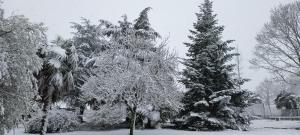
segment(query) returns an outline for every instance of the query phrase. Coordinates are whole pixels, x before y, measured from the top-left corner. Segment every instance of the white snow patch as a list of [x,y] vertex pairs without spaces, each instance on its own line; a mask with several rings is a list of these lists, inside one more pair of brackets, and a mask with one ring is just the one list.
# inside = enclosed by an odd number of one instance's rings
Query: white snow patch
[[[272,126],[280,128],[289,128],[300,127],[300,121],[283,121],[261,120],[254,120],[250,130],[248,131],[238,131],[234,130],[216,131],[211,132],[193,131],[189,131],[177,130],[167,129],[145,130],[135,130],[135,135],[270,135],[299,135],[299,130],[291,129],[280,129],[264,128],[267,127]],[[126,135],[129,133],[129,129],[121,129],[123,130],[102,131],[81,131],[66,133],[60,133],[50,134],[53,135],[105,135]],[[17,128],[15,132],[15,135],[29,135],[24,133],[23,134],[24,130],[23,128]],[[5,134],[6,135],[14,135],[14,132],[9,132],[11,133]]]
[[212,103],[221,102],[225,102],[229,101],[231,97],[229,96],[220,96],[218,97],[217,97],[210,101]]
[[55,68],[60,68],[61,66],[61,62],[59,60],[55,59],[50,59],[49,62],[49,64],[53,65]]
[[216,118],[208,118],[208,122],[209,121],[212,123],[220,123],[220,121]]
[[50,46],[48,47],[49,51],[53,52],[64,58],[65,56],[66,58],[66,54],[64,49],[58,46]]
[[203,105],[208,107],[209,105],[207,101],[203,100],[199,101],[195,103],[194,102],[194,106]]

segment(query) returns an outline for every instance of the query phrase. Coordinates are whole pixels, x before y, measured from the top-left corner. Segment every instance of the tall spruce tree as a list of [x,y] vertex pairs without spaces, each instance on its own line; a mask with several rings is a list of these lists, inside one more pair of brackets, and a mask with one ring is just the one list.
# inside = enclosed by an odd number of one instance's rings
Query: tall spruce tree
[[189,43],[184,43],[188,48],[187,59],[185,59],[183,63],[186,67],[183,71],[183,77],[181,80],[188,90],[185,94],[183,101],[185,108],[182,114],[188,116],[185,122],[185,127],[190,129],[199,130],[219,130],[228,128],[235,129],[240,129],[244,127],[244,125],[249,125],[249,121],[246,116],[242,116],[245,107],[250,105],[248,101],[253,98],[253,94],[245,90],[238,89],[232,77],[234,64],[227,64],[235,56],[239,54],[229,52],[235,48],[228,45],[234,40],[223,41],[222,38],[223,26],[219,26],[216,18],[216,14],[213,13],[212,7],[212,3],[210,0],[206,0],[200,7],[200,12],[196,13],[197,21],[194,25],[194,30],[190,30],[192,35],[187,37],[192,41]]
[[227,62],[232,59],[235,54],[228,54],[228,52],[234,48],[228,46],[228,44],[232,42],[232,40],[225,41],[225,42],[221,40],[221,35],[224,29],[224,26],[217,26],[217,22],[216,17],[212,10],[212,2],[208,0],[205,0],[205,3],[200,6],[200,13],[196,13],[197,17],[197,21],[194,25],[194,30],[190,30],[193,36],[188,36],[192,43],[184,43],[189,49],[186,55],[190,58],[184,60],[184,64],[187,68],[183,70],[183,79],[181,80],[189,90],[185,95],[184,102],[186,105],[185,111],[189,112],[195,110],[193,103],[202,100],[208,100],[207,98],[215,92],[227,89],[235,88],[230,78],[230,73],[233,69],[233,65],[226,65],[226,61]]

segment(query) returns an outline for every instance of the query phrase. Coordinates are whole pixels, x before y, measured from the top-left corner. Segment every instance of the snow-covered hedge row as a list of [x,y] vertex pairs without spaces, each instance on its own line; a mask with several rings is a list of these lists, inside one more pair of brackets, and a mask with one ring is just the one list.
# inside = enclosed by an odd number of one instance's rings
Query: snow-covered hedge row
[[[74,112],[58,109],[54,109],[50,111],[49,110],[48,118],[48,122],[47,133],[66,132],[72,131],[76,130],[79,126],[80,123],[78,118],[76,114]],[[40,133],[42,116],[37,116],[28,121],[25,128],[25,132],[28,133]]]

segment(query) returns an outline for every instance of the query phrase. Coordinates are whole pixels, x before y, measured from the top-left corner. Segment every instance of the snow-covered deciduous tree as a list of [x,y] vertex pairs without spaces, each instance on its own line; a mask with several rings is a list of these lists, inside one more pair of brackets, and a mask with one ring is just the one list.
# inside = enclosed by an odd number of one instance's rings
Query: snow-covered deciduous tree
[[42,49],[46,42],[46,38],[44,34],[46,28],[41,24],[36,24],[29,22],[29,20],[23,16],[10,16],[6,18],[3,17],[3,11],[4,10],[0,9],[0,135],[4,135],[4,129],[9,130],[18,124],[19,120],[21,119],[21,115],[26,113],[30,108],[29,102],[34,96],[37,92],[37,81],[34,76],[41,69],[42,65],[42,59],[38,57],[37,52],[41,47]]
[[59,37],[54,41],[53,41],[51,45],[46,46],[46,53],[42,56],[44,59],[43,67],[37,76],[39,85],[38,86],[38,91],[41,98],[40,100],[43,105],[42,109],[43,113],[41,128],[41,134],[44,135],[47,129],[47,114],[50,108],[51,104],[57,101],[67,94],[68,92],[74,90],[73,73],[77,66],[77,57],[75,48],[72,42],[68,40],[64,40]]
[[132,135],[135,127],[137,110],[142,110],[149,105],[155,108],[161,108],[168,107],[176,111],[178,111],[181,105],[180,101],[181,95],[176,86],[177,66],[177,59],[174,54],[168,52],[165,46],[167,42],[163,42],[159,45],[156,44],[157,37],[160,36],[150,26],[148,20],[147,13],[150,8],[147,8],[142,11],[139,18],[135,20],[134,25],[128,21],[126,16],[123,16],[124,20],[119,22],[119,25],[114,25],[105,21],[101,21],[107,23],[106,27],[103,31],[109,38],[110,49],[103,52],[99,56],[94,58],[94,74],[82,87],[86,96],[91,98],[95,98],[100,101],[102,100],[109,104],[121,103],[126,106],[130,113],[131,124],[130,125],[130,135]]
[[[181,80],[188,90],[185,94],[183,101],[185,108],[182,114],[188,117],[186,119],[183,127],[195,130],[220,130],[228,128],[233,129],[245,129],[250,124],[246,114],[244,115],[244,108],[252,104],[249,103],[255,101],[255,94],[246,90],[239,89],[240,83],[237,84],[233,77],[233,70],[235,65],[229,63],[233,57],[239,55],[235,53],[229,53],[235,48],[228,45],[232,42],[232,40],[222,41],[222,33],[225,27],[217,25],[216,15],[213,13],[211,0],[206,0],[200,7],[200,12],[196,14],[197,16],[197,21],[194,25],[194,30],[190,30],[192,35],[187,37],[192,41],[184,44],[188,47],[187,59],[185,59],[183,63],[186,67],[183,71],[183,77]],[[238,80],[242,80],[240,77]]]
[[300,76],[299,72],[300,64],[300,37],[299,33],[300,25],[300,12],[299,8],[300,8],[300,1],[296,1],[289,4],[279,6],[271,11],[271,15],[270,22],[266,23],[261,31],[257,36],[256,39],[258,43],[256,46],[254,54],[256,56],[250,62],[256,67],[265,69],[275,74],[282,80],[288,82],[287,78],[291,75]]

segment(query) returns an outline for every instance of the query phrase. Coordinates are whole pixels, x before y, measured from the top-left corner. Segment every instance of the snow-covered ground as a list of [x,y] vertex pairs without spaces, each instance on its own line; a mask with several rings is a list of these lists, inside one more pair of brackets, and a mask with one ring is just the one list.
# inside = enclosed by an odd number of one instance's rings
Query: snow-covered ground
[[[300,121],[282,121],[260,120],[255,120],[251,126],[251,129],[248,131],[235,131],[231,130],[212,132],[201,132],[191,131],[173,130],[167,129],[145,130],[137,130],[135,131],[135,135],[300,135],[300,130],[296,130],[295,128],[299,128],[300,126]],[[123,129],[122,130],[104,131],[80,131],[68,133],[50,134],[53,135],[100,135],[98,134],[105,135],[127,135],[129,132],[129,130]],[[30,135],[28,134],[24,134],[23,131],[24,129],[20,128],[15,130],[15,135]],[[14,135],[12,131],[11,133],[7,134],[8,135]]]

